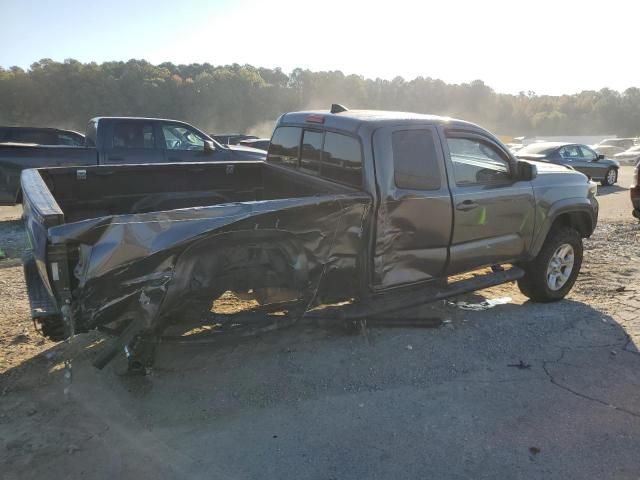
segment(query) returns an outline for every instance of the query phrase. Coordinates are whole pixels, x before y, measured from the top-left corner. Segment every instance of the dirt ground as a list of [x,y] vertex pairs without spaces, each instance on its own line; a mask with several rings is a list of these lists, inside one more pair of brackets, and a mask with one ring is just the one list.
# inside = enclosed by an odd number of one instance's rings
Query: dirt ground
[[[20,259],[24,239],[18,209],[0,209],[0,347],[0,462],[3,478],[314,478],[640,478],[640,239],[640,226],[630,218],[624,176],[621,187],[600,190],[603,215],[595,235],[585,242],[585,259],[577,284],[566,300],[555,304],[532,304],[511,283],[419,309],[413,314],[444,320],[438,329],[367,328],[356,334],[329,326],[302,325],[229,344],[213,345],[160,345],[155,368],[148,377],[127,376],[122,358],[100,372],[89,365],[103,338],[99,334],[82,335],[65,344],[41,339],[31,324]],[[458,304],[507,297],[505,303],[489,309],[467,310]],[[65,360],[72,360],[72,369],[65,369]]]

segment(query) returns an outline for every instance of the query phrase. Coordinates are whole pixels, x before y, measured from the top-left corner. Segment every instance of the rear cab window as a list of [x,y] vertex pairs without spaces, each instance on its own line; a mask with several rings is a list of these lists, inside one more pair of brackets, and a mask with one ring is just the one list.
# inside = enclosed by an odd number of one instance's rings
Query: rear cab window
[[301,149],[300,170],[310,173],[320,173],[320,161],[322,153],[323,139],[324,135],[322,131],[304,130]]
[[282,126],[275,129],[268,151],[267,161],[271,163],[281,165],[352,187],[361,188],[363,182],[362,153],[360,142],[357,138],[340,133],[309,128]]
[[98,120],[91,120],[88,124],[86,130],[85,140],[85,144],[89,147],[95,147],[97,143],[97,134]]
[[297,168],[299,163],[299,152],[302,129],[298,127],[278,127],[275,131],[272,138],[268,152],[267,161],[276,164],[288,166],[292,168]]

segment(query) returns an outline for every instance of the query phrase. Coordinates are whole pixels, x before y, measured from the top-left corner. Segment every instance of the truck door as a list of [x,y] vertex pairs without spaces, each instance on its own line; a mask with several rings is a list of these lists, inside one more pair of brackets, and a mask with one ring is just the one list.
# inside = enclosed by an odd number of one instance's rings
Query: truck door
[[519,258],[528,248],[532,240],[535,208],[532,182],[516,180],[514,170],[515,164],[504,149],[489,137],[473,131],[457,130],[444,131],[449,176],[448,181],[452,193],[454,212],[454,222],[447,273],[453,274],[479,267],[506,262]]
[[375,171],[379,198],[377,209],[372,284],[375,291],[428,280],[442,276],[446,265],[452,225],[452,209],[450,193],[447,183],[443,152],[437,132],[433,126],[412,124],[408,126],[382,127],[373,133]]
[[160,127],[162,138],[166,152],[166,162],[197,162],[210,161],[214,160],[215,151],[205,149],[205,139],[196,130],[181,124],[162,123]]
[[103,164],[130,164],[153,163],[160,163],[164,162],[164,151],[162,147],[156,127],[155,122],[148,120],[129,120],[123,119],[110,124],[111,128],[110,142],[108,136],[105,142]]

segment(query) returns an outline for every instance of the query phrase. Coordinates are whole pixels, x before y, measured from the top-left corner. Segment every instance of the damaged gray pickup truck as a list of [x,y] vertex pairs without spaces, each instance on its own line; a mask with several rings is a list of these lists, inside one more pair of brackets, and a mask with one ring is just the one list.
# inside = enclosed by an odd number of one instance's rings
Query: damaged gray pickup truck
[[[562,299],[574,285],[582,260],[582,238],[590,236],[597,224],[596,186],[582,174],[564,166],[515,159],[493,135],[469,122],[418,114],[375,111],[351,111],[335,104],[330,111],[288,113],[281,116],[275,128],[266,161],[199,164],[164,164],[49,168],[23,171],[21,181],[24,198],[24,217],[31,247],[24,264],[33,318],[43,334],[57,340],[98,328],[114,335],[94,363],[101,368],[122,350],[127,354],[132,371],[150,364],[149,345],[154,345],[196,305],[200,305],[200,320],[215,329],[219,320],[208,321],[221,298],[250,303],[261,318],[272,315],[322,315],[324,305],[340,319],[367,319],[450,296],[516,280],[522,292],[531,299],[544,302]],[[485,267],[483,275],[458,275]]]

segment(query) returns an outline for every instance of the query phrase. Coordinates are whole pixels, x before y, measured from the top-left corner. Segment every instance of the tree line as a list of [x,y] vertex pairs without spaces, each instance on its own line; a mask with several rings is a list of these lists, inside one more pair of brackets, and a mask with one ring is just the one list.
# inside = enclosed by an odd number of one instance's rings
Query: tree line
[[44,58],[26,70],[16,67],[0,68],[0,125],[24,125],[65,127],[82,131],[88,119],[95,116],[141,116],[175,118],[189,122],[208,132],[228,133],[253,131],[262,135],[268,135],[275,120],[283,112],[316,108],[328,109],[331,103],[341,103],[351,108],[395,110],[437,114],[464,119],[480,124],[499,134],[516,136],[525,135],[565,135],[616,134],[622,136],[640,135],[640,89],[634,87],[621,92],[608,89],[558,96],[537,95],[530,91],[516,95],[496,93],[481,80],[460,84],[449,84],[437,79],[418,77],[410,81],[397,76],[394,80],[370,79],[337,71],[314,72],[298,68],[288,74],[277,68],[273,69],[234,64],[222,66],[203,64],[177,65],[170,63],[154,65],[142,60],[95,63],[82,63],[71,59],[59,62]]

